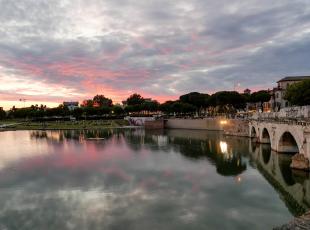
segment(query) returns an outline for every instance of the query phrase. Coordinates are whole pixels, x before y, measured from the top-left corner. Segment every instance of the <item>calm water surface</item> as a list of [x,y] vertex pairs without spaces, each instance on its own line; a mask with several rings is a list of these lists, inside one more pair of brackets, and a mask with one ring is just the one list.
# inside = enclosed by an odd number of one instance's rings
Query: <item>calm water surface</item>
[[[309,174],[291,171],[289,167],[290,156],[273,153],[268,145],[254,145],[248,138],[225,137],[219,132],[180,130],[158,131],[146,132],[141,129],[119,129],[100,131],[31,131],[0,132],[0,229],[36,230],[57,229],[118,229],[122,230],[195,229],[268,229],[286,223],[295,215],[301,214],[310,207],[310,187]],[[92,137],[104,137],[104,140],[91,140]]]

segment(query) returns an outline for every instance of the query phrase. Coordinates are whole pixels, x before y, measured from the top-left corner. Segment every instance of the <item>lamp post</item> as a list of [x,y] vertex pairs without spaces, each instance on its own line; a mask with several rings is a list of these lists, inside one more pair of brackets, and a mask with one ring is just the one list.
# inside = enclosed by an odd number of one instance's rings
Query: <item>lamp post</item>
[[19,100],[19,101],[24,102],[24,106],[23,106],[25,109],[25,104],[27,100],[28,99],[22,98],[20,99]]
[[237,88],[241,86],[241,84],[239,83],[234,82],[234,91],[237,91]]

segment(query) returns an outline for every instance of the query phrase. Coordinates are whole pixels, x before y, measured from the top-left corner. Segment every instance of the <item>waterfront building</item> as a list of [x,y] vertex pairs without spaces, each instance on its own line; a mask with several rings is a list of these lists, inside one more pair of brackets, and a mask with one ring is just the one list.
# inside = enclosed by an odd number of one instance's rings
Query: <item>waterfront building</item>
[[285,95],[285,92],[288,87],[293,84],[305,80],[310,80],[310,76],[291,76],[283,78],[276,83],[278,84],[271,92],[271,99],[269,103],[272,111],[278,111],[282,108],[284,108],[290,106],[288,101],[284,99]]
[[72,111],[77,108],[78,108],[79,104],[79,102],[75,102],[71,101],[72,102],[63,102],[63,106],[68,108],[70,110],[68,111]]

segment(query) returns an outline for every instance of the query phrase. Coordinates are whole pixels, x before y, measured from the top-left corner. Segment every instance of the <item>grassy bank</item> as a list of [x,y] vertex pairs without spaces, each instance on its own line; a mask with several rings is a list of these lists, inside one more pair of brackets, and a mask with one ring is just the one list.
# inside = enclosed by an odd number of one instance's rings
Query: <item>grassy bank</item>
[[49,130],[57,130],[80,129],[95,129],[112,128],[116,128],[125,126],[129,125],[127,120],[89,120],[83,121],[85,120],[79,121],[55,121],[41,122],[37,122],[17,120],[8,120],[6,121],[2,121],[1,120],[0,125],[7,124],[16,124],[9,127],[0,130],[42,130],[40,129]]

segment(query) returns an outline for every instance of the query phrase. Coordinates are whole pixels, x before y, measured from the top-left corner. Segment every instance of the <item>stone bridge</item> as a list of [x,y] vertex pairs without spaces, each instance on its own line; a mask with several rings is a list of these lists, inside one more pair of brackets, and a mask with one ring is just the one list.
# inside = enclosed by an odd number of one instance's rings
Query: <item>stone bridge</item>
[[270,120],[253,120],[249,122],[249,135],[255,142],[259,143],[270,144],[272,150],[282,153],[287,153],[296,154],[298,155],[294,155],[291,166],[293,168],[310,170],[309,162],[310,156],[310,124],[305,122],[278,122]]

